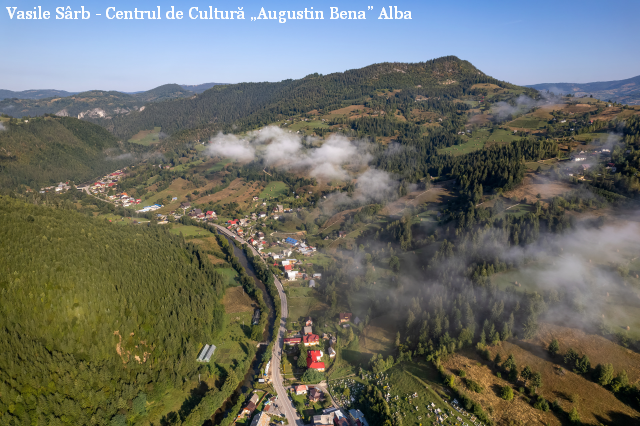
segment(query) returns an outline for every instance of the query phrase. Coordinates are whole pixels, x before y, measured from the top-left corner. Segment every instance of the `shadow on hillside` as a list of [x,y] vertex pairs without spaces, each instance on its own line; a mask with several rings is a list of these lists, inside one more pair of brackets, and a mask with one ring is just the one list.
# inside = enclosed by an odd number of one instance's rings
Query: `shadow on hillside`
[[190,395],[183,403],[179,411],[179,416],[183,422],[188,416],[197,406],[210,388],[206,382],[202,381],[195,387],[190,391]]
[[640,419],[637,417],[632,417],[624,413],[612,411],[610,411],[607,413],[610,419],[607,419],[601,416],[596,415],[595,417],[600,424],[625,425],[631,426],[634,425],[640,425]]

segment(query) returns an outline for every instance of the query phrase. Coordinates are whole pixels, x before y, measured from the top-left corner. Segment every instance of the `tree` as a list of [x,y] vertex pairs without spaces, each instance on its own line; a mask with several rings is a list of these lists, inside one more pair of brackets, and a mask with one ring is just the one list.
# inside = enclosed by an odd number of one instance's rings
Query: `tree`
[[538,409],[544,412],[548,412],[549,410],[549,405],[547,401],[542,396],[538,396],[537,400],[534,404],[534,408]]
[[507,401],[509,401],[513,400],[514,396],[513,389],[509,386],[507,385],[502,388],[501,394],[501,398]]
[[499,366],[502,361],[502,359],[500,353],[497,353],[494,359],[494,364],[496,367],[500,367]]
[[602,386],[606,386],[611,384],[614,379],[614,369],[612,363],[608,363],[603,365],[599,364],[596,368],[597,382]]
[[525,382],[529,380],[531,377],[533,373],[530,367],[528,365],[524,367],[521,373],[521,376],[522,378]]
[[300,352],[298,358],[297,362],[297,366],[300,368],[306,368],[307,366],[307,361],[306,363],[307,355],[307,348],[302,343],[298,345],[298,347]]
[[563,359],[565,364],[569,365],[573,365],[578,358],[578,354],[573,348],[569,348],[566,353]]
[[581,358],[576,361],[575,365],[576,367],[574,371],[579,372],[577,373],[585,374],[589,372],[591,367],[590,361],[587,355],[585,353]]
[[542,387],[542,376],[540,372],[536,372],[531,375],[530,386],[533,391],[536,392],[538,388]]
[[569,419],[571,423],[576,424],[580,424],[580,416],[575,406],[574,406],[569,414]]
[[393,272],[399,272],[400,268],[400,262],[398,257],[396,256],[391,256],[389,263],[389,266]]
[[350,396],[350,389],[347,387],[346,386],[342,393],[344,397],[348,399]]
[[558,340],[554,338],[549,345],[548,348],[549,353],[553,356],[555,356],[559,351],[559,344]]
[[260,341],[262,338],[263,334],[262,329],[258,323],[257,325],[253,325],[251,329],[251,339],[255,341]]
[[144,393],[140,393],[132,402],[132,407],[135,414],[144,414],[146,411],[147,395]]
[[511,354],[510,354],[503,364],[502,367],[507,370],[510,371],[516,369],[516,365],[514,356]]
[[317,383],[321,382],[324,378],[324,374],[321,372],[315,369],[308,369],[304,374],[302,377],[302,381],[303,381],[307,383]]
[[629,381],[627,374],[625,370],[622,370],[621,372],[616,375],[611,384],[611,387],[613,392],[617,392],[619,391],[628,385]]

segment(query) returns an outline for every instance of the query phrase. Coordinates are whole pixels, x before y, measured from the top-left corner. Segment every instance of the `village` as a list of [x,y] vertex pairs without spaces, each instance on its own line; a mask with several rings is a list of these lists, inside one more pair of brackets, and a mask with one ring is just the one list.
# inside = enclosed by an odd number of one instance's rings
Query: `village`
[[[319,426],[370,426],[360,410],[350,407],[354,402],[353,397],[349,402],[338,399],[340,406],[335,402],[340,395],[331,395],[331,387],[322,379],[318,384],[309,384],[297,383],[286,388],[288,392],[290,401],[299,413],[301,418],[307,418],[310,425]],[[305,356],[306,368],[321,373],[325,372],[327,356],[331,359],[337,355],[334,346],[337,340],[334,335],[324,334],[321,340],[319,335],[313,333],[313,319],[309,316],[304,322],[301,330],[289,333],[284,340],[285,351],[289,353],[297,352],[297,348],[301,348],[299,356]],[[236,424],[245,424],[251,426],[265,426],[276,423],[285,424],[285,415],[277,397],[268,392],[258,389],[254,389],[253,393],[236,418]],[[351,313],[340,313],[339,318],[339,325],[345,326],[352,317]],[[270,383],[267,366],[264,375],[265,379],[259,379],[258,383]],[[326,353],[321,349],[323,344],[327,346]],[[201,353],[207,351],[206,346]]]

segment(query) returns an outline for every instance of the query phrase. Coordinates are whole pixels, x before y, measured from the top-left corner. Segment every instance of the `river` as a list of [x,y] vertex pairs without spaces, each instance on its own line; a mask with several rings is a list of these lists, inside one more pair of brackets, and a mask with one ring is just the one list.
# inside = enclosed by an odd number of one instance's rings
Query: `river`
[[[219,410],[212,415],[212,420],[205,423],[205,426],[211,426],[219,424],[224,418],[227,410],[234,406],[237,402],[239,397],[249,389],[253,388],[255,374],[259,372],[262,357],[268,346],[269,345],[261,345],[257,351],[250,368],[230,398],[228,398]],[[254,269],[248,260],[243,250],[235,244],[235,240],[221,233],[229,242],[233,249],[235,256],[237,257],[249,276],[253,278],[257,287],[262,291],[263,298],[269,309],[267,326],[263,335],[263,342],[270,342],[272,338],[274,330],[275,311],[273,299],[269,295],[265,286],[257,277]],[[261,315],[265,314],[261,312]]]

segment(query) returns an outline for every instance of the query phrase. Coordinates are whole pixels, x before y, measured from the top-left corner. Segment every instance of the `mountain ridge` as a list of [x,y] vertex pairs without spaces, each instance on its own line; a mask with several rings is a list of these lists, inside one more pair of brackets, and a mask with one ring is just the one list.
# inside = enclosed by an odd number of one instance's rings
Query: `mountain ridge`
[[614,102],[623,103],[631,105],[640,105],[640,75],[626,79],[585,83],[543,83],[524,86],[542,91],[547,90],[559,94],[572,94],[577,97],[586,96],[592,96],[602,100],[610,100]]

